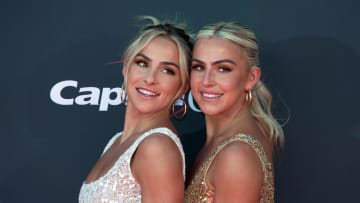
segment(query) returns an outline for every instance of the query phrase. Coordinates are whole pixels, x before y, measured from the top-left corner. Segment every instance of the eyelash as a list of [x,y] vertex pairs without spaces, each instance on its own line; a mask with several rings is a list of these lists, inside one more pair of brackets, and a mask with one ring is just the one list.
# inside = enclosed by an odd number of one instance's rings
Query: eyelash
[[191,70],[198,71],[202,71],[204,69],[201,65],[195,64],[191,66]]
[[[136,60],[135,63],[140,67],[144,68],[148,67],[148,65],[146,61],[142,60]],[[165,67],[161,72],[163,72],[167,74],[174,75],[176,74],[175,71],[174,71],[170,68],[169,67]]]
[[165,67],[165,68],[161,71],[167,74],[174,75],[175,75],[175,71],[174,71],[170,68]]
[[[191,66],[191,69],[195,71],[203,71],[204,69],[204,67],[200,65],[196,64],[195,64]],[[226,67],[222,66],[221,66],[217,68],[219,72],[231,72],[231,68]]]
[[229,72],[232,70],[230,68],[226,67],[220,67],[218,68],[219,72]]
[[143,67],[147,67],[147,62],[143,60],[136,60],[135,62],[138,66]]

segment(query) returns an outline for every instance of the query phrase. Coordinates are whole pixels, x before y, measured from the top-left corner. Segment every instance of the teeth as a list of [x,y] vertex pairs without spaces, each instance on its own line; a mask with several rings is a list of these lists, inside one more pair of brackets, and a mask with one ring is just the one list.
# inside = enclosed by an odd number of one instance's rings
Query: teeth
[[216,94],[202,93],[203,96],[209,98],[217,98],[221,96],[222,95]]
[[155,96],[158,95],[150,91],[143,89],[138,89],[139,92],[145,95],[150,96]]

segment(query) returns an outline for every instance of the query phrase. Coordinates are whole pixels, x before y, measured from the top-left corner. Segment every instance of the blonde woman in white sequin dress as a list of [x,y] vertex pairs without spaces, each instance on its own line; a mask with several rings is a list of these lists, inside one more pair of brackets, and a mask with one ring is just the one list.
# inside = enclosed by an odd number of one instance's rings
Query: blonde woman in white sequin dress
[[283,133],[281,127],[271,114],[271,94],[260,80],[261,71],[259,67],[258,54],[258,47],[255,35],[253,32],[237,23],[229,22],[222,22],[202,27],[196,36],[193,54],[191,73],[191,90],[194,98],[205,115],[206,125],[206,141],[196,160],[189,177],[188,186],[185,193],[185,203],[207,202],[228,203],[238,203],[242,202],[251,203],[267,203],[274,202],[274,186],[272,162],[275,145],[283,142]]
[[178,203],[183,202],[184,194],[185,163],[183,150],[175,128],[170,119],[173,103],[188,90],[188,70],[191,59],[191,51],[192,45],[189,36],[181,29],[172,24],[162,23],[152,17],[144,17],[143,20],[151,20],[153,24],[144,27],[125,52],[123,60],[123,74],[127,97],[123,97],[123,102],[127,104],[123,131],[115,135],[106,146],[102,155],[88,175],[81,188],[79,196],[79,203],[94,203],[107,202],[111,203],[142,202],[165,202]]

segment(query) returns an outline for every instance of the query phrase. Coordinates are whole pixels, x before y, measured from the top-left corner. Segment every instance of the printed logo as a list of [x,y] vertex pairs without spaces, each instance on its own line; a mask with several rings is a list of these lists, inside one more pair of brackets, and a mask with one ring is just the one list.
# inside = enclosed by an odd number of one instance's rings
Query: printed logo
[[[50,99],[55,103],[59,105],[91,105],[98,106],[98,111],[107,111],[110,106],[121,105],[121,95],[124,91],[119,87],[112,88],[106,87],[102,88],[94,87],[78,87],[78,81],[72,80],[64,80],[66,81],[61,81],[57,83],[51,88],[50,93]],[[196,105],[193,99],[191,91],[188,94],[188,104],[191,109],[196,112],[202,112]],[[66,89],[71,89],[76,90],[76,94],[69,96],[63,96],[63,91]],[[174,105],[183,105],[179,99]]]

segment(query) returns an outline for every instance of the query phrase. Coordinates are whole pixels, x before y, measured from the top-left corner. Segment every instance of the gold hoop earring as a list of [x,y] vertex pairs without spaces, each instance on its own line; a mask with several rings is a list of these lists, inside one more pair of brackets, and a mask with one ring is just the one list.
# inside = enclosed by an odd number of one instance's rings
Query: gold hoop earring
[[251,104],[253,99],[252,92],[251,88],[250,90],[246,90],[245,93],[245,101],[249,104]]
[[120,98],[121,101],[120,102],[126,106],[127,104],[127,98],[125,86],[125,83],[123,82],[121,87]]
[[[180,119],[184,118],[187,112],[187,105],[186,101],[183,98],[179,98],[173,103],[172,108],[172,113],[171,115],[176,118],[179,119]],[[176,109],[176,106],[180,106],[180,107]],[[180,103],[181,103],[180,105],[176,105]]]

